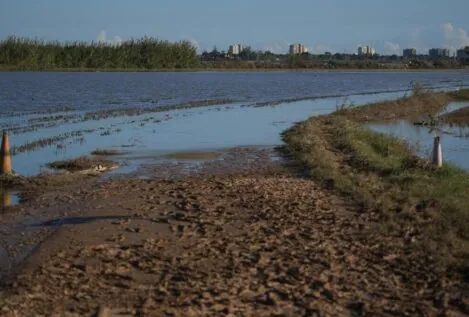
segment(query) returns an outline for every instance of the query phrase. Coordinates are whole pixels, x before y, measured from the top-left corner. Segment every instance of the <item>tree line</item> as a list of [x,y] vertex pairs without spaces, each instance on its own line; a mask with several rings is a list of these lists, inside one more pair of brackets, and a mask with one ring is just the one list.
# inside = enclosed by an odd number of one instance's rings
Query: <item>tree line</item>
[[137,39],[131,39],[118,44],[95,42],[48,42],[40,40],[10,36],[0,42],[0,66],[34,70],[49,69],[64,69],[68,68],[81,69],[169,69],[197,67],[199,61],[197,55],[196,49],[189,41],[171,42],[150,37],[145,37]]

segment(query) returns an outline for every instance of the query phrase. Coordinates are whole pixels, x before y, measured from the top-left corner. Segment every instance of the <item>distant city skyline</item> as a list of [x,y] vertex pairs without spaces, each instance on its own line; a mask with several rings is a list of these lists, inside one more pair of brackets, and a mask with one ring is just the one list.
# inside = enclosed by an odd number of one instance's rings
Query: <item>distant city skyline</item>
[[49,0],[38,2],[27,0],[2,0],[0,11],[0,39],[12,35],[62,41],[100,41],[118,43],[131,37],[140,37],[146,35],[172,41],[189,40],[201,51],[211,51],[215,45],[220,50],[225,50],[234,43],[242,43],[256,50],[269,50],[275,53],[287,53],[291,44],[302,43],[309,53],[356,53],[359,46],[371,46],[380,54],[394,54],[401,55],[404,48],[415,48],[419,54],[426,53],[432,48],[448,48],[452,56],[458,49],[469,45],[469,21],[466,17],[469,7],[469,0],[449,0],[446,4],[438,0],[426,0],[423,8],[423,2],[402,0],[389,1],[379,0],[361,0],[360,4],[346,0],[320,1],[298,0],[293,3],[261,0],[253,1],[247,0],[225,3],[213,0],[202,0],[197,2],[180,0],[162,1],[141,0],[133,2],[122,0],[81,1]]

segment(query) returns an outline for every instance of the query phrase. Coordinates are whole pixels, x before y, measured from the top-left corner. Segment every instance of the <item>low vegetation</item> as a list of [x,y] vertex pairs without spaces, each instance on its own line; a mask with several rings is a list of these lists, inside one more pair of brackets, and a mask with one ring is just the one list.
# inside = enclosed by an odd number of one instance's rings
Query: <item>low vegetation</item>
[[362,126],[364,122],[414,118],[442,109],[448,101],[467,96],[468,91],[461,91],[457,93],[416,93],[396,101],[381,102],[358,108],[339,109],[336,113],[326,116],[312,118],[295,126],[284,133],[285,148],[286,152],[298,159],[312,177],[349,197],[361,207],[362,211],[376,214],[377,220],[376,229],[379,234],[403,237],[405,247],[423,251],[422,256],[429,256],[442,266],[449,267],[454,265],[468,269],[469,247],[469,179],[467,172],[450,164],[445,164],[440,170],[417,156],[413,148],[395,138],[370,131]]
[[[448,113],[440,116],[439,118],[442,123],[460,125],[469,125],[469,105],[462,108]],[[469,101],[469,90],[467,89],[465,90],[460,90],[451,94],[451,98],[456,101]]]
[[85,156],[80,157],[68,160],[56,161],[47,164],[47,166],[53,169],[62,170],[73,172],[81,171],[93,169],[100,166],[105,167],[110,167],[114,165],[112,161],[99,159],[92,159]]
[[431,92],[418,85],[413,90],[411,94],[398,99],[373,103],[364,106],[356,107],[352,104],[345,102],[341,105],[338,105],[336,111],[333,115],[345,116],[349,119],[359,123],[386,122],[397,120],[419,121],[423,118],[432,118],[437,119],[439,113],[452,101],[460,101],[469,100],[469,89],[462,89],[457,91],[447,92]]
[[97,149],[93,151],[92,150],[91,154],[97,156],[113,156],[121,154],[121,152],[115,149]]
[[459,109],[443,115],[440,118],[443,123],[459,125],[468,125],[469,123],[469,107],[465,107],[460,109]]

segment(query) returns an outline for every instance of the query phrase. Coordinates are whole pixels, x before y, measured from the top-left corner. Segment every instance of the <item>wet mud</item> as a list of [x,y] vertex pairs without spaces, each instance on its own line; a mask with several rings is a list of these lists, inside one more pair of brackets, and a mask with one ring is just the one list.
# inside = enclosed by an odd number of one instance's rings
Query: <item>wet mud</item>
[[369,229],[376,225],[378,215],[363,213],[360,208],[307,178],[288,160],[271,159],[277,155],[272,149],[242,148],[226,153],[223,159],[210,160],[190,172],[164,174],[168,166],[147,166],[141,173],[149,179],[134,180],[114,178],[103,182],[82,183],[78,188],[62,187],[61,191],[49,191],[22,206],[23,212],[37,215],[19,230],[37,233],[30,236],[30,245],[44,241],[21,267],[21,274],[9,280],[0,291],[1,313],[6,316],[31,315],[93,316],[105,312],[110,316],[218,316],[223,315],[242,316],[328,316],[457,315],[468,311],[469,295],[460,284],[451,281],[417,253],[410,252],[403,237],[384,237]]

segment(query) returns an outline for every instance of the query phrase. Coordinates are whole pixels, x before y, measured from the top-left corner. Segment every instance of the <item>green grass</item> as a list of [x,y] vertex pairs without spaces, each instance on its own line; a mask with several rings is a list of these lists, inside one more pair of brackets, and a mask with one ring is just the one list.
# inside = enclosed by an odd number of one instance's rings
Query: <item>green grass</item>
[[[416,239],[411,247],[433,257],[442,265],[446,266],[456,264],[468,268],[469,248],[469,174],[464,170],[447,163],[441,168],[434,167],[429,162],[418,157],[413,149],[402,141],[387,135],[373,132],[361,126],[361,120],[366,114],[366,110],[358,110],[361,115],[349,115],[355,108],[326,116],[312,118],[295,126],[284,133],[285,150],[300,162],[314,179],[324,182],[341,194],[352,199],[365,212],[377,213],[379,220],[374,228],[379,234],[403,237],[414,231]],[[440,101],[440,97],[425,93],[422,99],[411,97],[414,104],[418,104],[426,100]],[[373,105],[363,107],[371,114],[376,113]],[[384,103],[379,103],[376,107],[381,108]],[[418,111],[409,110],[413,115]],[[407,97],[404,102],[409,102]],[[383,113],[385,117],[389,114]]]
[[199,66],[196,49],[189,41],[171,42],[149,37],[144,37],[137,39],[131,39],[124,41],[118,45],[108,43],[90,42],[51,42],[34,39],[10,36],[0,42],[0,68],[20,70],[78,69],[136,69],[143,70],[158,69],[191,68]]

